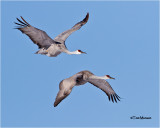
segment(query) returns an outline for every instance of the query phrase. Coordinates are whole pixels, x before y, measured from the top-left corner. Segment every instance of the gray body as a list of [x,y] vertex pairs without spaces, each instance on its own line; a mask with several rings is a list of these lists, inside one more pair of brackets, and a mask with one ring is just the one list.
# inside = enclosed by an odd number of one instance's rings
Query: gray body
[[94,79],[93,75],[94,77],[95,75],[89,71],[82,71],[68,78],[61,81],[59,85],[59,91],[57,95],[56,99],[54,103],[54,107],[55,107],[65,98],[71,93],[73,87],[76,86],[83,85],[88,82],[92,84],[98,88],[99,88],[107,94],[109,101],[111,98],[112,102],[117,102],[118,99],[120,102],[120,97],[116,94],[110,85],[106,80],[100,79]]
[[74,32],[79,29],[85,24],[87,23],[89,17],[89,13],[87,13],[86,17],[81,21],[74,25],[72,28],[68,30],[63,32],[57,36],[56,36],[54,40],[52,39],[47,35],[45,31],[39,29],[32,26],[23,19],[23,17],[20,18],[24,21],[22,21],[17,18],[17,21],[18,19],[19,23],[14,23],[20,26],[17,27],[18,31],[19,30],[23,33],[27,35],[33,42],[34,43],[38,45],[40,50],[37,51],[36,54],[40,54],[49,56],[50,57],[55,57],[61,53],[64,52],[69,54],[69,52],[65,45],[65,42],[68,37]]

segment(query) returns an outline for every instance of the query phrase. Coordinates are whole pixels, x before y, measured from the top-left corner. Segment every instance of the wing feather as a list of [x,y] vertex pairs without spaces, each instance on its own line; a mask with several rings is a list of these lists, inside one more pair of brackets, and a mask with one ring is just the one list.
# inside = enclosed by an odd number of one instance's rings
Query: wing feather
[[66,94],[64,90],[60,90],[57,95],[56,98],[55,102],[54,103],[54,107],[55,107],[64,99],[71,93],[71,91],[67,91],[69,92],[67,93]]
[[89,79],[88,82],[92,84],[98,88],[99,88],[107,94],[109,100],[110,102],[110,98],[114,104],[114,100],[117,104],[117,98],[120,102],[120,98],[115,92],[107,81],[100,79]]
[[85,24],[86,24],[89,18],[89,13],[87,13],[86,17],[81,21],[76,24],[70,29],[63,32],[57,36],[55,37],[54,41],[60,42],[61,43],[65,43],[65,40],[74,32],[78,30]]
[[29,24],[26,24],[17,18],[16,18],[20,23],[27,26]]
[[25,26],[25,25],[14,22],[16,24],[21,26]]
[[73,87],[76,85],[77,81],[76,82],[77,78],[82,77],[82,74],[80,73],[78,73],[69,78],[62,80],[59,85],[59,89],[60,89],[57,95],[54,103],[54,107],[55,107],[64,99],[71,93]]
[[21,21],[21,20],[17,18],[17,20],[20,22],[18,23],[15,22],[15,24],[19,25],[16,29],[20,30],[20,31],[28,36],[33,42],[34,43],[38,45],[40,49],[41,48],[47,48],[52,44],[54,43],[54,40],[53,40],[46,34],[47,33],[43,31],[30,25],[30,24],[25,21],[23,17],[20,18],[24,21]]

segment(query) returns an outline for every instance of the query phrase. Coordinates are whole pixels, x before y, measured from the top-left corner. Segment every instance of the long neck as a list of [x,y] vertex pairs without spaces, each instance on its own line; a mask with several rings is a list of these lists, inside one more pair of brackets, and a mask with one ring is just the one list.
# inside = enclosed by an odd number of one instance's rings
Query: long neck
[[89,77],[92,79],[109,79],[105,76],[97,76],[93,75]]
[[75,54],[80,54],[76,51],[72,51],[72,52],[68,50],[65,50],[64,52],[70,55]]

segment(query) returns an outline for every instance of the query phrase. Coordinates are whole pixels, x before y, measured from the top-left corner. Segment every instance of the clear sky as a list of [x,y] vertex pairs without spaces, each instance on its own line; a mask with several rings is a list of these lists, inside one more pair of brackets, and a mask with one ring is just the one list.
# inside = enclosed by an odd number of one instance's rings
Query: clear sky
[[[2,91],[2,126],[27,127],[50,127],[63,126],[96,127],[101,126],[105,127],[130,126],[134,127],[158,126],[158,102],[159,98],[158,85],[158,22],[158,2],[129,2],[125,1],[121,2],[64,2],[2,2]],[[53,38],[62,32],[70,28],[76,23],[83,19],[88,11],[90,15],[88,23],[69,37],[66,42],[67,48],[71,51],[79,49],[88,53],[87,55],[68,55],[63,53],[55,58],[33,54],[39,49],[26,35],[15,29],[14,21],[16,21],[16,17],[22,16],[32,25],[47,32],[50,37]],[[69,77],[82,70],[89,70],[96,75],[101,76],[109,74],[117,80],[108,80],[111,85],[117,94],[123,98],[120,103],[113,103],[108,101],[108,97],[99,89],[88,83],[82,86],[75,87],[70,95],[55,108],[53,106],[55,98],[59,89],[59,82],[64,79]],[[143,120],[138,119],[134,120],[129,118],[133,116],[138,116],[150,117],[153,119]]]

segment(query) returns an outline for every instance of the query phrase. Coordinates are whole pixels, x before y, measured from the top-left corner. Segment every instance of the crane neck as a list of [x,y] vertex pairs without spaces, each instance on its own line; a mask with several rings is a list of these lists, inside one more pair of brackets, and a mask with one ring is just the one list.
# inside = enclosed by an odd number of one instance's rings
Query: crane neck
[[92,79],[105,79],[103,80],[110,79],[105,76],[97,76],[93,75],[89,77]]
[[66,50],[64,52],[70,55],[75,54],[81,54],[76,50],[77,51],[72,51]]

